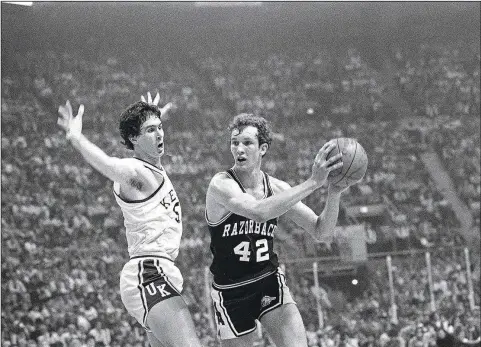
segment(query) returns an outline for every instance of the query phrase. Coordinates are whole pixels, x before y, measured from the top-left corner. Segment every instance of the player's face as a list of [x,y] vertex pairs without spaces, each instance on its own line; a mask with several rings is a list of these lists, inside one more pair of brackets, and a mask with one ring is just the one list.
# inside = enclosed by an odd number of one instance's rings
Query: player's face
[[164,152],[164,132],[161,121],[157,116],[151,116],[142,124],[139,135],[136,139],[137,148],[142,152],[150,156],[162,156]]
[[251,126],[247,126],[241,131],[234,129],[231,134],[231,152],[234,158],[236,168],[241,169],[250,168],[260,163],[261,158],[265,153],[267,149],[266,143],[259,147],[258,135],[258,128]]

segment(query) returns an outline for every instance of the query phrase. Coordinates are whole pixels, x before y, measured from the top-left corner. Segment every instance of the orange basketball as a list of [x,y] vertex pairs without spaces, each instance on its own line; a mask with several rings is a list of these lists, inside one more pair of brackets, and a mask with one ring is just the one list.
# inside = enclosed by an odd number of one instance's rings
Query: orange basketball
[[367,155],[364,149],[355,139],[349,138],[335,138],[336,147],[328,154],[327,159],[342,151],[343,167],[339,169],[329,172],[328,181],[330,184],[334,184],[338,186],[345,187],[349,186],[358,182],[363,178],[367,170],[368,160]]

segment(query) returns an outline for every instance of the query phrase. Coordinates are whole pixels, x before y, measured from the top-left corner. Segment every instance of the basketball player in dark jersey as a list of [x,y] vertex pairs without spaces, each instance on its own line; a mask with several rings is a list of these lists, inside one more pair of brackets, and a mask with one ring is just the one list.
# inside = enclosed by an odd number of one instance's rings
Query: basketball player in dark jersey
[[273,240],[278,229],[289,219],[319,239],[334,229],[338,217],[340,196],[343,189],[329,185],[326,206],[319,217],[300,201],[325,184],[329,172],[342,167],[342,153],[325,160],[335,145],[329,141],[320,149],[313,163],[311,177],[299,185],[291,187],[285,182],[269,176],[261,170],[262,157],[266,154],[271,142],[270,130],[265,119],[248,114],[242,114],[235,117],[229,128],[231,132],[231,150],[235,163],[231,169],[217,174],[211,179],[206,196],[206,219],[210,230],[213,259],[211,270],[214,277],[211,294],[214,306],[218,335],[224,347],[251,346],[255,340],[256,320],[260,321],[278,347],[307,347],[307,339],[302,319],[286,285],[284,275],[278,267],[278,260],[273,248]]

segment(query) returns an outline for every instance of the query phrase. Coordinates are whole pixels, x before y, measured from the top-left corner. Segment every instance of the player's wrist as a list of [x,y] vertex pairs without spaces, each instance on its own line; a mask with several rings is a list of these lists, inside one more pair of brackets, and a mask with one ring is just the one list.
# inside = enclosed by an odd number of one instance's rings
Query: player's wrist
[[328,194],[332,196],[335,195],[341,195],[343,191],[345,191],[347,188],[336,186],[338,185],[333,184],[329,184],[328,189]]
[[78,142],[80,139],[80,133],[73,132],[71,131],[67,131],[66,135],[66,139],[73,144],[74,143]]
[[318,189],[323,186],[326,180],[321,181],[317,180],[312,177],[310,177],[307,181],[306,179],[306,183],[309,189],[315,190]]

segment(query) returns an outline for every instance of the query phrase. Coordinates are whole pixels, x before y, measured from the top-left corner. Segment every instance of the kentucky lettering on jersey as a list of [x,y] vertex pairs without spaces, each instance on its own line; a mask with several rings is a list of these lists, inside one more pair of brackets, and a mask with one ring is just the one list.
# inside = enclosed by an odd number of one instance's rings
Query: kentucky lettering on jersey
[[162,170],[144,161],[144,166],[152,171],[157,175],[163,175],[163,182],[153,194],[148,198],[137,201],[127,201],[119,196],[119,190],[120,186],[116,181],[114,184],[114,192],[115,198],[123,213],[128,246],[128,250],[130,257],[136,256],[151,255],[165,256],[173,260],[178,256],[179,249],[182,232],[182,217],[180,203],[176,193],[171,182],[163,169]]
[[[273,239],[277,226],[277,217],[261,223],[246,217],[232,213],[227,214],[222,220],[216,223],[210,223],[206,212],[206,219],[211,236],[210,248],[213,255],[213,260],[210,269],[214,277],[214,288],[223,289],[236,287],[256,281],[276,271],[278,266],[278,259],[276,254],[273,250]],[[268,175],[264,173],[264,198],[273,195]],[[241,189],[246,192],[234,171],[231,169],[226,172],[228,176],[236,181]]]

